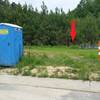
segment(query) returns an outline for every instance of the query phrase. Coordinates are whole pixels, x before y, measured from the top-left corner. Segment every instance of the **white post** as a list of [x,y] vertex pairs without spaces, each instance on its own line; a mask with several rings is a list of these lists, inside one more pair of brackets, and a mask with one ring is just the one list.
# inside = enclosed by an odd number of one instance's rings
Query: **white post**
[[98,42],[98,59],[100,62],[100,39]]

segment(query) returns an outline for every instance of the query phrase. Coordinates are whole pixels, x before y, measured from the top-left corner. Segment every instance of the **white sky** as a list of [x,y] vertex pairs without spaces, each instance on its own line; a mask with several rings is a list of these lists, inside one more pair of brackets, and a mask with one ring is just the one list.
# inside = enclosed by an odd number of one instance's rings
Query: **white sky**
[[77,7],[77,4],[79,4],[80,0],[8,0],[11,2],[16,2],[16,3],[20,2],[21,4],[25,4],[25,1],[28,5],[31,4],[35,9],[37,7],[40,12],[41,8],[42,1],[44,1],[50,11],[51,8],[54,12],[54,10],[57,6],[59,8],[63,8],[63,10],[67,13],[69,9],[72,10]]

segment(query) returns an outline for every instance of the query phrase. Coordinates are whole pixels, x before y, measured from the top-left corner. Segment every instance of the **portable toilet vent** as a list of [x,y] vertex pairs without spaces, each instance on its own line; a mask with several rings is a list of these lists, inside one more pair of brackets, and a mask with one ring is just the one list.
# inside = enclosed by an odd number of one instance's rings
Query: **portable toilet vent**
[[18,63],[20,58],[22,57],[23,53],[23,46],[22,31],[22,27],[21,27],[17,25],[5,23],[0,23],[0,65],[5,66],[14,66]]

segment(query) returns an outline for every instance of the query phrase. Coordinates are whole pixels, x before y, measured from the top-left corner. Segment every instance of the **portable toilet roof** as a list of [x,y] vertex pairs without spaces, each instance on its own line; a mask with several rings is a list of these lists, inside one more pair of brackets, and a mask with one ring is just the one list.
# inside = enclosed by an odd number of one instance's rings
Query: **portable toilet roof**
[[17,25],[6,23],[0,23],[0,65],[7,66],[11,66],[16,65],[19,61],[20,57],[22,57],[23,53],[23,46],[22,31],[22,27]]
[[14,24],[6,23],[0,23],[0,25],[4,25],[12,27],[18,28],[22,29],[22,27]]

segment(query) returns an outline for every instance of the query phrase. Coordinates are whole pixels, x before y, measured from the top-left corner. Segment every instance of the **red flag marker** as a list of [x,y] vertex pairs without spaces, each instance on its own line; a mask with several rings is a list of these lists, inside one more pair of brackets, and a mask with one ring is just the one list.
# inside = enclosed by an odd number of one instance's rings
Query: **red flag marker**
[[74,20],[72,20],[71,23],[71,30],[70,35],[72,39],[72,42],[74,42],[76,35],[76,26],[75,28],[76,24]]

